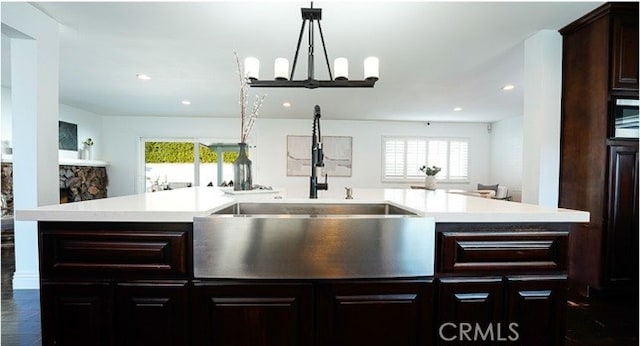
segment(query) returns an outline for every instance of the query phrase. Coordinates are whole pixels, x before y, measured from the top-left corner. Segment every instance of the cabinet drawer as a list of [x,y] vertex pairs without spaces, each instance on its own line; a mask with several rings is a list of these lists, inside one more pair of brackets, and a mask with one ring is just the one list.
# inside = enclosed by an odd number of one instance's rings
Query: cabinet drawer
[[103,278],[116,277],[132,277],[139,278],[150,277],[183,278],[188,275],[188,254],[189,234],[185,231],[113,231],[41,230],[40,235],[41,259],[41,271],[43,278],[76,276],[89,277],[94,276]]
[[439,233],[438,266],[440,272],[510,271],[543,270],[566,270],[567,266],[568,242],[568,232],[559,231],[557,232],[536,233],[510,232],[445,232]]

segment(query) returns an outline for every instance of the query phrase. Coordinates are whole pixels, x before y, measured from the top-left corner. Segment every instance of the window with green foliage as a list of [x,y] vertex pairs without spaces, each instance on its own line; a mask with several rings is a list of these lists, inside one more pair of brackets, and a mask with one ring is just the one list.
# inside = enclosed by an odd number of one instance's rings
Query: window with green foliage
[[[183,142],[145,142],[145,163],[190,163],[194,162],[194,147],[193,143]],[[199,151],[200,161],[202,163],[217,163],[217,153],[206,146],[200,145]],[[223,163],[232,163],[236,160],[238,153],[236,152],[223,152]]]
[[236,143],[229,143],[217,142],[207,146],[200,143],[212,143],[214,140],[192,138],[179,141],[175,139],[162,140],[156,139],[150,141],[143,138],[141,141],[144,147],[144,153],[143,166],[145,179],[144,184],[144,191],[150,192],[162,190],[195,186],[224,186],[233,180],[233,162],[237,159],[239,147]]

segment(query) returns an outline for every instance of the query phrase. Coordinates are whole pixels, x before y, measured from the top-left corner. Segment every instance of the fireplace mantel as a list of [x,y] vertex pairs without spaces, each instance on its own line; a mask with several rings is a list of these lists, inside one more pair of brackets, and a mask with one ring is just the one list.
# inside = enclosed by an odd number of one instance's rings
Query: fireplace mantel
[[105,167],[109,166],[109,162],[105,161],[98,160],[94,160],[72,159],[62,159],[62,157],[59,161],[59,165],[76,166],[86,166],[101,167]]
[[[59,166],[82,166],[101,167],[105,167],[109,166],[109,162],[100,160],[88,160],[68,158],[59,158]],[[12,154],[2,154],[1,159],[2,162],[12,163]]]

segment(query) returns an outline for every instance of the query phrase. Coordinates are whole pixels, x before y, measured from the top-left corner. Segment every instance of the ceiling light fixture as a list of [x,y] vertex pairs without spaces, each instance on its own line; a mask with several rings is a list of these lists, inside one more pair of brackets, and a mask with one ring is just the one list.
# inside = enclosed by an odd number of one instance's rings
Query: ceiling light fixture
[[464,110],[460,107],[455,107],[453,110],[457,112]]
[[191,101],[188,100],[184,100],[180,102],[184,105],[191,105]]
[[287,108],[291,107],[291,103],[289,102],[285,102],[281,105],[286,108]]
[[502,90],[507,91],[512,90],[516,87],[514,85],[508,84],[504,86],[503,85]]
[[145,74],[139,74],[141,73],[137,74],[136,73],[136,77],[141,80],[151,80],[151,77],[150,76]]
[[[252,87],[302,87],[312,89],[322,87],[373,87],[379,76],[379,62],[377,57],[369,57],[364,60],[364,80],[348,80],[348,62],[346,58],[336,58],[334,62],[335,79],[332,72],[320,23],[322,12],[322,8],[313,8],[313,2],[311,2],[311,8],[301,8],[302,22],[292,68],[288,76],[289,64],[288,59],[282,58],[276,58],[274,66],[274,80],[259,80],[259,59],[252,57],[245,58],[245,74],[250,80],[249,85]],[[328,72],[330,80],[316,80],[314,76],[314,22],[317,22]],[[308,39],[308,59],[307,80],[293,80],[302,38],[307,22],[309,22]]]

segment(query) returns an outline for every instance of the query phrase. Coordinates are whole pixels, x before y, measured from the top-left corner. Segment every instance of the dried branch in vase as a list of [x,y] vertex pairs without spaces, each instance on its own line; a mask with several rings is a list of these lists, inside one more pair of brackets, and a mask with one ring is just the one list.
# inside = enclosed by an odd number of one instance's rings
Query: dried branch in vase
[[248,112],[249,101],[248,96],[249,84],[248,77],[245,75],[239,59],[238,54],[234,51],[238,70],[238,74],[240,82],[240,93],[239,98],[241,121],[241,133],[240,142],[245,144],[248,137],[257,117],[258,117],[259,111],[267,94],[260,96],[256,95],[250,112]]

